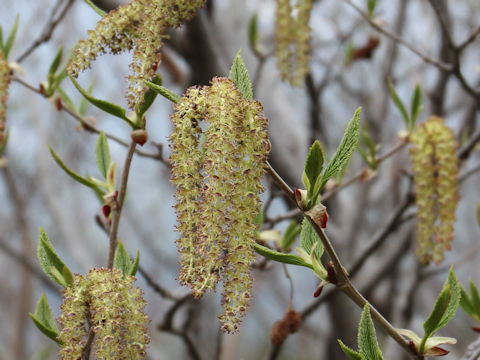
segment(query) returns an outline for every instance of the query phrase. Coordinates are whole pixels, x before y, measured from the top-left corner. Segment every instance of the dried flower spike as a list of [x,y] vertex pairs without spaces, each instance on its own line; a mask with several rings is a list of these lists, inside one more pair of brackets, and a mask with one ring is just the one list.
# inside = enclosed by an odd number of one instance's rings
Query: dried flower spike
[[94,347],[96,359],[146,359],[146,354],[145,350],[149,340],[146,327],[149,321],[143,310],[146,304],[142,291],[138,288],[132,288],[135,279],[132,275],[124,277],[120,269],[92,269],[87,276],[76,275],[73,285],[65,289],[63,296],[64,300],[61,307],[62,313],[59,319],[62,328],[59,338],[64,344],[60,352],[62,359],[74,360],[81,358],[87,339],[88,332],[85,325],[87,321],[95,333]]
[[[261,208],[259,195],[263,190],[261,182],[264,172],[264,164],[270,148],[266,130],[267,124],[261,104],[256,101],[244,99],[230,78],[214,78],[208,87],[190,88],[176,106],[172,119],[175,129],[170,138],[172,173],[172,181],[177,187],[176,197],[177,201],[176,208],[180,238],[177,242],[181,258],[180,282],[191,287],[195,296],[200,297],[208,290],[213,290],[221,279],[224,285],[223,302],[225,312],[220,318],[223,330],[229,332],[235,332],[249,305],[253,280],[250,273],[250,266],[254,258],[253,246],[257,227],[254,221]],[[205,120],[205,127],[200,125]]]
[[297,86],[301,85],[305,77],[310,72],[309,65],[311,54],[311,28],[309,24],[311,12],[313,7],[313,0],[298,0],[296,4],[296,9],[297,15],[295,19],[293,15],[293,10],[289,0],[277,0],[276,29],[276,48],[277,62],[281,75],[282,79],[289,81],[292,85]]
[[116,54],[126,50],[134,50],[131,66],[132,74],[129,78],[130,84],[128,91],[128,99],[130,107],[134,109],[143,102],[143,96],[147,90],[144,84],[144,80],[152,80],[160,58],[159,52],[162,45],[162,38],[168,28],[177,27],[193,18],[198,8],[204,5],[206,0],[134,0],[127,4],[120,6],[110,12],[99,21],[95,30],[90,30],[88,38],[79,42],[67,70],[71,76],[77,77],[80,72],[90,67],[91,63],[98,56],[109,52]]
[[418,244],[417,253],[421,262],[427,264],[431,260],[440,263],[444,258],[444,252],[451,249],[451,242],[454,237],[454,224],[456,220],[455,212],[459,197],[458,184],[458,159],[456,153],[458,145],[453,132],[445,125],[444,120],[433,115],[428,121],[418,127],[412,134],[410,138],[412,145],[410,150],[413,166],[418,220],[417,227],[418,232],[417,237]]

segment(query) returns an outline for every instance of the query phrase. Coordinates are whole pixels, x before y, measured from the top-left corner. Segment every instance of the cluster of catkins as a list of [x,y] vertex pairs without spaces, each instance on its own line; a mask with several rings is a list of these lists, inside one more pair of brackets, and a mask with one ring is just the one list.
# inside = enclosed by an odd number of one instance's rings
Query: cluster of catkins
[[146,359],[146,347],[150,340],[147,331],[148,318],[143,311],[147,301],[144,301],[142,289],[132,287],[135,280],[134,276],[124,276],[121,270],[115,269],[100,268],[91,270],[86,276],[76,275],[73,284],[65,289],[63,293],[63,302],[61,308],[61,315],[59,319],[62,329],[58,338],[63,344],[59,354],[63,360],[74,360],[81,359],[89,334],[86,326],[87,320],[95,335],[95,339],[93,344],[96,359],[123,359]]
[[9,65],[2,52],[0,52],[0,148],[5,140],[6,116],[6,104],[8,97],[8,88],[10,83],[11,77],[11,73]]
[[452,130],[447,127],[442,118],[432,116],[428,121],[417,127],[410,137],[411,145],[410,151],[413,166],[418,220],[417,227],[417,255],[422,263],[427,264],[432,260],[439,264],[444,258],[444,252],[451,249],[451,242],[454,237],[454,224],[456,219],[455,212],[459,197],[458,182],[458,159],[456,153],[458,145]]
[[289,81],[292,85],[297,86],[303,83],[305,77],[309,72],[309,64],[311,53],[311,29],[309,23],[314,0],[298,0],[296,4],[296,17],[293,16],[293,9],[289,0],[276,0],[277,4],[276,25],[275,36],[276,34],[276,49],[277,63],[283,80]]
[[215,290],[217,283],[223,281],[223,299],[224,313],[220,317],[225,332],[235,332],[249,305],[253,280],[250,267],[254,257],[253,245],[255,241],[257,228],[255,220],[261,208],[259,195],[263,190],[261,182],[264,172],[264,164],[271,146],[267,136],[267,120],[264,116],[261,104],[257,101],[245,99],[233,80],[226,78],[214,78],[209,86],[189,88],[177,105],[171,119],[174,125],[174,131],[170,137],[172,174],[172,182],[177,186],[175,205],[181,237],[177,242],[181,258],[180,282],[191,287],[195,296],[200,297],[208,290]]
[[143,96],[148,89],[144,84],[145,79],[149,81],[153,78],[160,59],[159,53],[165,33],[168,28],[177,27],[194,17],[199,7],[203,6],[206,0],[135,0],[110,12],[99,21],[95,30],[90,30],[88,38],[79,42],[67,70],[71,76],[77,77],[80,72],[90,67],[91,63],[99,55],[109,52],[115,54],[127,50],[134,50],[131,66],[132,73],[129,77],[130,85],[128,91],[129,106],[133,109],[143,102]]

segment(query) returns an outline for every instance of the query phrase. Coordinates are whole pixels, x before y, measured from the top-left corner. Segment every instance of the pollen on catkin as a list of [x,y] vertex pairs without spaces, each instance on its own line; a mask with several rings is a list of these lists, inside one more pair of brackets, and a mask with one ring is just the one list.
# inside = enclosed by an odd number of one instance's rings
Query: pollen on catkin
[[144,80],[151,80],[154,76],[155,70],[160,60],[160,50],[163,38],[167,29],[177,27],[193,18],[198,8],[204,5],[206,0],[134,0],[129,3],[121,6],[111,11],[99,21],[95,30],[90,30],[87,39],[79,42],[67,68],[67,73],[76,78],[80,72],[90,67],[91,63],[98,56],[109,52],[116,54],[126,50],[133,50],[133,60],[130,66],[133,72],[128,78],[130,83],[127,95],[130,108],[134,109],[143,102],[143,96],[148,89],[144,84]]
[[286,80],[296,87],[303,83],[305,76],[309,73],[310,69],[309,65],[311,54],[311,28],[309,24],[311,13],[313,6],[313,0],[298,0],[296,4],[296,17],[293,16],[293,9],[289,0],[277,0],[276,25],[275,30],[277,63],[282,79]]
[[452,130],[446,126],[443,119],[433,115],[428,121],[417,127],[410,137],[411,145],[410,152],[413,166],[417,211],[417,252],[420,262],[427,264],[432,260],[437,263],[443,262],[445,250],[451,250],[451,243],[454,237],[454,226],[456,219],[455,212],[459,197],[458,184],[458,159],[456,153],[458,145]]
[[9,65],[2,52],[0,52],[0,148],[3,143],[5,139],[6,119],[6,110],[7,106],[6,105],[8,98],[8,90],[11,79],[11,73]]
[[176,186],[176,209],[180,238],[177,242],[181,258],[180,282],[191,287],[195,296],[200,297],[208,290],[214,290],[221,279],[224,288],[223,297],[224,314],[220,316],[223,331],[235,332],[249,305],[253,281],[250,268],[254,255],[253,247],[257,227],[254,221],[261,208],[259,195],[263,190],[261,182],[270,146],[266,130],[268,121],[263,115],[263,109],[259,101],[245,100],[232,79],[214,78],[209,86],[189,89],[176,106],[172,118],[175,128],[170,138],[172,173],[172,181]]
[[88,332],[86,327],[87,321],[95,334],[93,345],[96,358],[105,360],[116,359],[146,359],[146,347],[150,340],[147,331],[148,318],[143,311],[146,303],[143,297],[143,292],[138,288],[133,288],[134,276],[124,276],[121,270],[115,269],[100,268],[91,270],[86,276],[76,275],[73,285],[64,290],[61,311],[61,315],[59,319],[62,329],[58,338],[64,343],[60,352],[61,358],[67,360],[80,359],[87,340]]

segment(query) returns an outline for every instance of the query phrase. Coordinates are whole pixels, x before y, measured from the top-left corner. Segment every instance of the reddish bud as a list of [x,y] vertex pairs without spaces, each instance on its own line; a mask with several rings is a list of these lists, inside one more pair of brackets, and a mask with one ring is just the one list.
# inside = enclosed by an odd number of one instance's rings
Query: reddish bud
[[63,109],[63,103],[61,98],[59,97],[57,97],[55,103],[57,110],[60,111]]
[[478,333],[480,333],[480,327],[472,327],[472,330]]
[[433,348],[435,351],[435,356],[444,356],[448,354],[449,354],[450,351],[444,349],[437,346],[433,347]]
[[103,205],[102,210],[102,212],[106,219],[107,218],[108,218],[111,212],[111,207],[108,205]]
[[315,291],[313,296],[316,298],[320,296],[323,290],[324,285],[323,287],[322,283],[316,290],[317,291]]
[[328,274],[328,278],[329,282],[336,285],[337,283],[337,279],[335,270],[332,262],[331,261],[326,264],[326,269]]
[[143,146],[148,140],[148,133],[146,130],[142,129],[136,129],[138,130],[134,130],[131,134],[131,137],[133,141],[141,146]]

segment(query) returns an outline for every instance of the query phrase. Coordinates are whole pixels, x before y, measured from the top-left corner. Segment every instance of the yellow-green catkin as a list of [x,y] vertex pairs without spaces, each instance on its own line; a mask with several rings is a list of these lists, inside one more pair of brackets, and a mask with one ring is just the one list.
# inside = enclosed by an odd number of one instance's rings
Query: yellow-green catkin
[[61,359],[74,360],[82,358],[82,352],[87,341],[88,331],[85,324],[89,323],[95,334],[93,345],[96,359],[108,360],[115,359],[146,359],[146,347],[150,340],[147,331],[148,318],[143,311],[146,304],[142,290],[132,286],[135,280],[134,276],[124,276],[121,270],[115,269],[100,268],[91,270],[87,276],[76,275],[72,286],[65,289],[63,295],[62,312],[59,319],[62,329],[58,338],[64,343],[60,352]]
[[443,262],[445,250],[451,250],[451,243],[454,237],[454,226],[456,219],[455,212],[459,197],[458,182],[458,159],[456,153],[458,145],[452,130],[447,127],[442,118],[431,116],[428,121],[417,127],[410,137],[411,145],[410,151],[413,167],[416,198],[416,203],[418,208],[417,219],[417,255],[422,263],[427,264],[432,260],[437,263]]
[[203,6],[206,0],[134,0],[111,11],[99,21],[95,30],[90,30],[87,39],[79,42],[67,70],[71,76],[77,77],[80,72],[90,67],[91,63],[98,56],[110,52],[114,54],[127,50],[133,50],[133,60],[131,64],[132,73],[129,77],[130,84],[127,95],[129,106],[133,109],[143,102],[143,96],[147,90],[144,80],[152,80],[160,60],[160,50],[163,38],[167,29],[178,26],[194,17],[199,7]]
[[282,79],[289,81],[292,85],[297,86],[301,85],[310,70],[309,64],[311,56],[311,28],[309,24],[313,5],[313,0],[298,0],[295,7],[296,17],[293,16],[293,9],[289,0],[277,0],[276,25],[275,33],[276,39],[276,48],[277,64],[281,74]]
[[6,113],[7,105],[6,105],[8,98],[8,90],[11,78],[11,73],[9,65],[2,52],[0,52],[0,148],[5,140],[6,118]]
[[[214,77],[210,86],[189,89],[175,109],[172,119],[176,129],[171,137],[172,182],[177,186],[177,209],[178,228],[182,237],[177,241],[182,263],[180,281],[190,286],[195,296],[200,297],[208,290],[215,290],[218,281],[222,280],[224,290],[223,297],[224,313],[220,317],[223,331],[235,332],[249,305],[253,281],[250,268],[254,257],[253,247],[257,229],[255,219],[261,208],[259,195],[263,190],[261,182],[270,146],[266,131],[267,123],[261,104],[256,101],[244,99],[232,79]],[[202,131],[200,120],[205,120]]]

